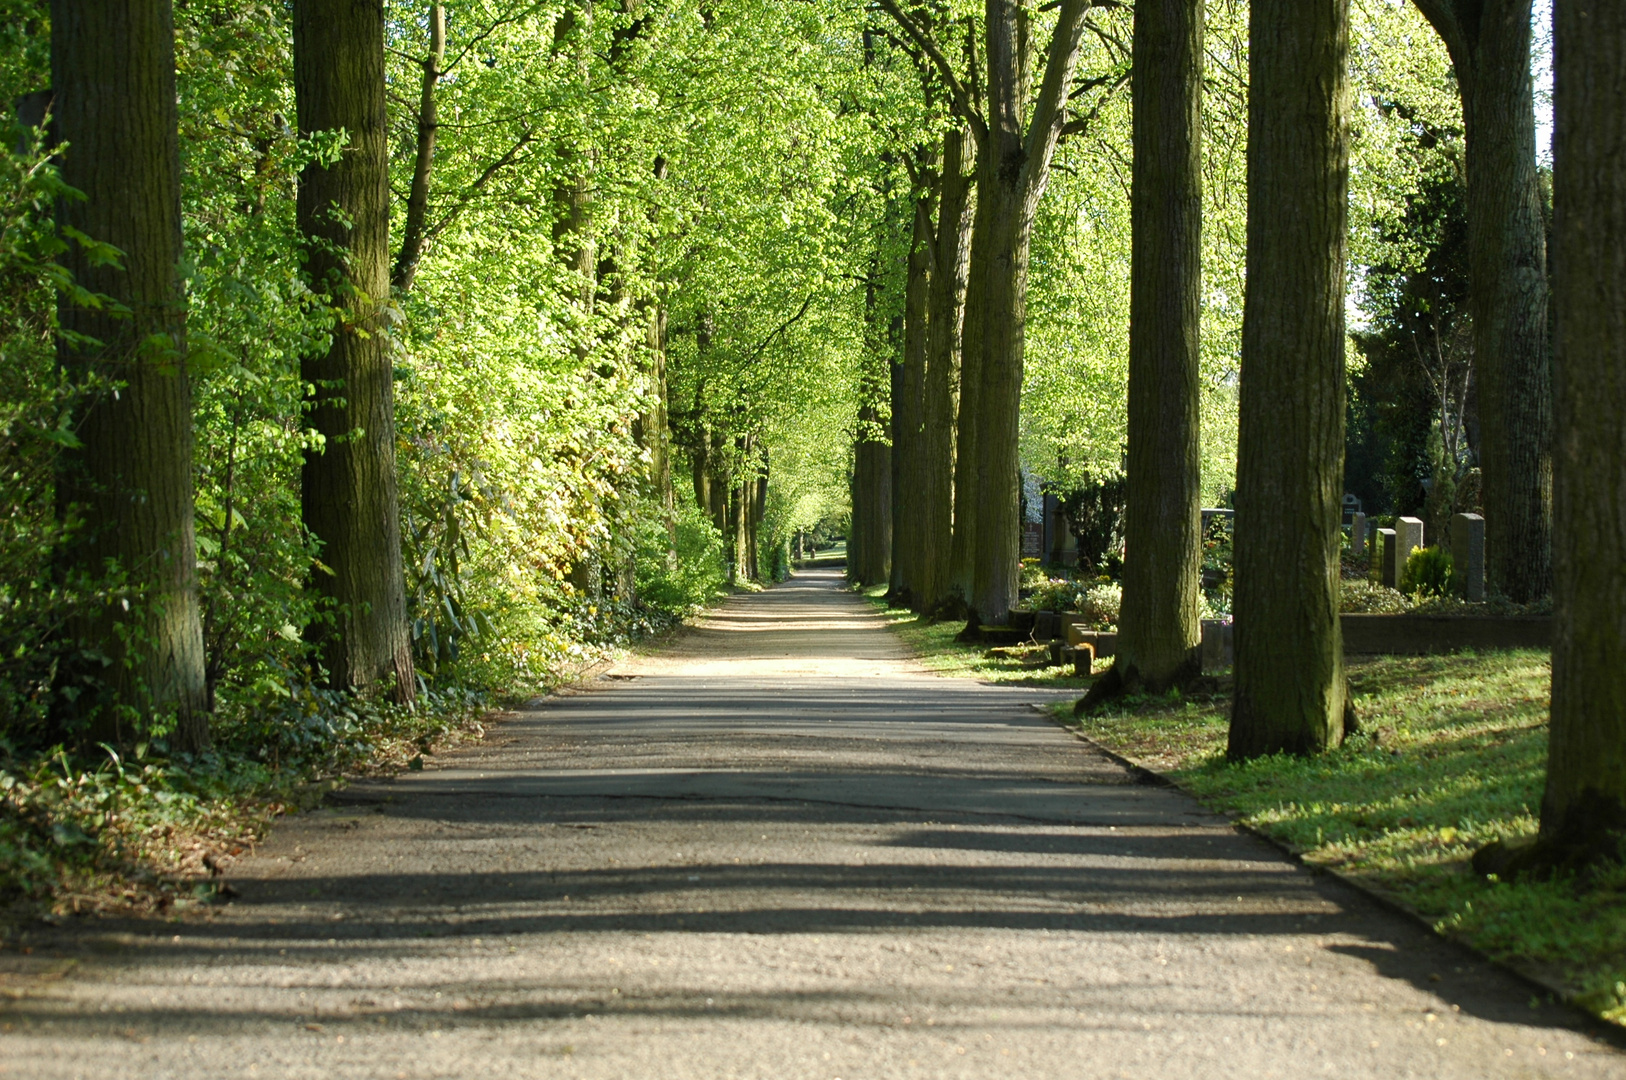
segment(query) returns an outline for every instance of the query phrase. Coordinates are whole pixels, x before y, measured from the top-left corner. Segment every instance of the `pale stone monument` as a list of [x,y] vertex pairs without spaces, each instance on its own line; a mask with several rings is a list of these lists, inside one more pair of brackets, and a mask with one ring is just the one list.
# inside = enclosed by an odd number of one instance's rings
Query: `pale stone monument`
[[1454,515],[1451,521],[1450,538],[1454,582],[1466,600],[1481,603],[1485,597],[1485,520],[1480,514],[1464,513]]
[[1402,577],[1406,562],[1413,550],[1424,546],[1424,524],[1421,519],[1413,517],[1401,517],[1396,520],[1393,576],[1397,587]]

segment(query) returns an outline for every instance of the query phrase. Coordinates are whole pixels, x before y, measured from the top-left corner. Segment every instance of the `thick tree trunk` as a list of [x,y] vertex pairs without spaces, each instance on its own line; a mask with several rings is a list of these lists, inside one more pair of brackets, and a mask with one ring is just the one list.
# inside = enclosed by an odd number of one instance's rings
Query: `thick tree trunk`
[[892,552],[891,480],[892,475],[887,424],[877,407],[872,404],[861,407],[859,417],[860,430],[854,449],[853,525],[849,542],[849,577],[859,584],[868,586],[886,583],[889,577]]
[[918,583],[914,598],[916,611],[932,611],[948,596],[953,538],[955,455],[955,412],[961,360],[961,334],[964,320],[972,222],[972,180],[964,160],[967,135],[962,128],[945,133],[927,317],[928,340],[923,391],[918,550]]
[[983,356],[977,411],[977,473],[975,501],[968,508],[975,517],[970,607],[984,625],[1004,624],[1017,597],[1020,546],[1019,415],[1025,339],[1025,309],[1030,230],[1023,221],[1021,193],[999,175],[985,173],[979,180],[979,199],[990,203],[987,224],[988,269],[985,281],[982,329]]
[[428,242],[428,200],[438,128],[436,88],[441,75],[445,52],[445,11],[443,3],[431,4],[429,18],[430,39],[429,52],[423,62],[414,168],[406,210],[401,248],[391,276],[393,286],[404,293],[412,288],[419,262]]
[[1453,59],[1463,103],[1465,127],[1471,301],[1486,529],[1487,580],[1492,589],[1520,603],[1536,599],[1551,591],[1553,421],[1545,235],[1537,166],[1533,91],[1530,67],[1532,0],[1417,0],[1417,5],[1441,35]]
[[1203,0],[1137,0],[1134,13],[1132,230],[1126,537],[1122,608],[1113,678],[1122,685],[1158,691],[1200,674],[1200,527],[1199,356],[1201,250],[1201,115],[1203,27]]
[[957,408],[953,495],[953,517],[949,569],[948,592],[969,606],[971,602],[977,540],[979,485],[979,433],[982,394],[980,389],[987,348],[983,331],[985,320],[990,241],[989,213],[993,204],[981,188],[986,148],[978,148],[977,191],[968,253],[967,282],[962,321],[960,377]]
[[[903,489],[905,464],[903,441],[898,432],[898,416],[903,403],[905,373],[904,338],[904,317],[900,313],[892,321],[889,334],[888,397],[888,412],[891,419],[889,449],[890,488],[893,494],[888,510],[890,519],[889,530],[892,536],[891,557],[889,561],[887,597],[890,605],[902,592],[900,545],[903,539],[900,533],[900,502],[907,497]],[[908,268],[906,260],[905,277],[907,286]]]
[[1025,131],[1023,125],[1028,112],[1027,11],[1014,0],[988,0],[986,8],[987,134],[979,150],[978,229],[987,233],[974,239],[974,248],[985,251],[984,308],[980,326],[982,354],[976,432],[977,490],[968,510],[974,514],[971,609],[984,624],[1004,623],[1018,595],[1020,546],[1019,419],[1024,356],[1026,286],[1032,225],[1066,115],[1066,104],[1083,32],[1086,0],[1061,0],[1047,53],[1043,79]]
[[1348,0],[1252,0],[1250,39],[1247,283],[1244,314],[1235,535],[1235,695],[1228,754],[1237,759],[1282,752],[1312,755],[1340,742],[1344,729],[1347,694],[1338,617],[1344,423],[1344,286],[1347,208]]
[[298,226],[306,241],[307,270],[313,290],[332,296],[337,322],[328,350],[302,360],[301,377],[315,389],[308,421],[325,443],[306,455],[302,476],[303,521],[322,546],[312,579],[315,589],[334,605],[333,620],[317,632],[332,684],[358,690],[392,682],[395,698],[408,703],[416,695],[402,567],[395,447],[391,346],[382,312],[389,290],[389,204],[382,3],[378,0],[295,0],[293,41],[298,123],[301,135],[344,128],[350,138],[341,159],[328,168],[312,164],[301,174],[297,205]]
[[[59,204],[59,223],[121,250],[120,265],[94,265],[71,243],[62,260],[80,286],[110,296],[130,310],[128,318],[60,302],[61,328],[101,343],[96,349],[59,338],[59,359],[72,379],[100,376],[120,383],[117,393],[97,394],[77,419],[81,446],[63,452],[58,494],[61,505],[81,508],[87,532],[69,555],[79,567],[95,575],[112,559],[141,593],[126,616],[121,607],[81,628],[88,642],[110,657],[111,700],[88,718],[93,740],[124,743],[173,716],[175,748],[196,751],[209,745],[203,646],[196,579],[190,398],[185,348],[184,302],[178,272],[182,247],[172,13],[167,0],[142,4],[85,3],[80,0],[53,0],[51,46],[56,133],[69,146],[61,161],[63,179],[87,197]],[[164,350],[153,350],[150,340],[165,340]]]
[[1601,858],[1621,859],[1626,829],[1626,668],[1620,653],[1626,634],[1626,428],[1626,258],[1626,11],[1613,0],[1557,0],[1555,9],[1556,117],[1554,184],[1557,332],[1556,397],[1559,440],[1555,464],[1555,617],[1549,763],[1539,836],[1549,862],[1573,866]]
[[929,329],[929,302],[933,256],[932,223],[937,182],[932,160],[927,159],[920,168],[922,189],[912,201],[914,212],[905,291],[903,347],[895,381],[892,427],[895,467],[893,485],[893,560],[890,595],[897,606],[913,606],[921,588],[923,523],[922,516],[926,466],[923,451],[924,399]]

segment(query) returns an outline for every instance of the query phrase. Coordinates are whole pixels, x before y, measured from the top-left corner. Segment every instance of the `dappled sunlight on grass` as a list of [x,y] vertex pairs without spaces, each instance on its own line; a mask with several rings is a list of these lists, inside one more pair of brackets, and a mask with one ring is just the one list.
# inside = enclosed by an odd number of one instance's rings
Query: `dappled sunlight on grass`
[[[1082,732],[1117,753],[1170,776],[1191,794],[1301,852],[1307,861],[1336,870],[1416,909],[1443,931],[1502,959],[1518,962],[1573,987],[1587,1006],[1616,1020],[1626,1018],[1626,869],[1606,876],[1583,891],[1570,882],[1527,884],[1490,883],[1473,874],[1467,862],[1475,849],[1493,840],[1534,835],[1545,775],[1550,660],[1543,650],[1426,657],[1381,657],[1350,662],[1349,675],[1361,729],[1340,748],[1319,758],[1275,757],[1233,765],[1224,758],[1230,704],[1226,679],[1213,694],[1133,698],[1083,721]],[[1071,709],[1056,707],[1057,718],[1072,726]]]

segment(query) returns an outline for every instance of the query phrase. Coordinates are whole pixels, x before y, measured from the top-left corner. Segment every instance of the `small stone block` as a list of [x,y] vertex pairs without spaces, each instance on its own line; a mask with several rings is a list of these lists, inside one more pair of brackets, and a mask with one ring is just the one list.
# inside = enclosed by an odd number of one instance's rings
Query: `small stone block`
[[1398,584],[1395,572],[1397,542],[1395,529],[1381,528],[1377,531],[1378,540],[1374,545],[1374,553],[1378,559],[1380,568],[1380,584],[1393,589]]
[[1074,666],[1075,677],[1090,677],[1093,672],[1093,666],[1095,658],[1095,650],[1092,644],[1082,644],[1074,646],[1070,649]]
[[1366,514],[1357,512],[1352,515],[1351,534],[1351,551],[1353,556],[1359,557],[1365,554],[1366,545],[1367,523]]
[[1465,513],[1452,516],[1450,543],[1453,565],[1453,577],[1459,592],[1470,602],[1482,602],[1485,597],[1485,520],[1480,514]]
[[1234,648],[1233,639],[1233,627],[1231,623],[1219,620],[1203,620],[1202,625],[1201,658],[1202,670],[1206,672],[1215,672],[1233,665]]
[[1393,571],[1396,583],[1401,580],[1406,562],[1413,550],[1424,547],[1424,524],[1421,519],[1413,517],[1401,517],[1396,520],[1395,566]]

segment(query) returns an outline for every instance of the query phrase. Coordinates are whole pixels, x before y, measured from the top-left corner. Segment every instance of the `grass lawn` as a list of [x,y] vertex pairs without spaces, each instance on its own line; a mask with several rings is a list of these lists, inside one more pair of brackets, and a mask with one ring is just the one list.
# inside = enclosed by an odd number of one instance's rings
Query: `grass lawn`
[[[1486,881],[1470,872],[1471,852],[1493,839],[1533,835],[1544,781],[1550,660],[1546,651],[1509,651],[1429,657],[1387,657],[1352,660],[1348,669],[1362,730],[1339,749],[1315,760],[1278,757],[1238,765],[1224,761],[1230,681],[1222,677],[1211,694],[1128,699],[1108,710],[1076,722],[1067,703],[1054,707],[1056,720],[1126,758],[1165,775],[1200,801],[1291,847],[1310,863],[1332,869],[1419,912],[1442,933],[1568,988],[1579,1004],[1616,1023],[1626,1023],[1626,869],[1614,870],[1583,891],[1567,881],[1520,885]],[[1065,668],[1033,671],[1010,659],[985,659],[982,647],[953,642],[959,623],[926,624],[903,612],[890,612],[893,627],[929,669],[945,675],[1059,687],[1088,685]],[[878,605],[880,589],[865,592]]]

